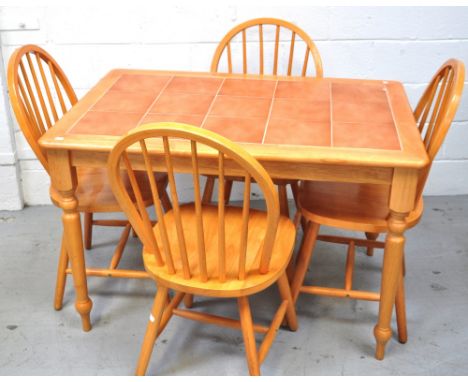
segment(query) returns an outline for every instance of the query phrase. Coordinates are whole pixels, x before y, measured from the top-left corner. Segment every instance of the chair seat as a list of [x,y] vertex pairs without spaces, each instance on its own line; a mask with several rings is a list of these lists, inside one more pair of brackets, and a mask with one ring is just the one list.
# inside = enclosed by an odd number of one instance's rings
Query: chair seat
[[[183,277],[173,209],[165,215],[165,221],[175,268],[181,270],[174,274],[169,274],[166,266],[158,267],[154,255],[144,248],[143,253],[145,268],[159,284],[187,293],[210,296],[227,297],[237,297],[249,295],[264,289],[277,280],[288,264],[294,247],[296,230],[291,220],[285,217],[280,217],[276,239],[271,259],[268,274],[250,273],[245,280],[238,280],[238,264],[226,262],[226,282],[219,282],[217,278],[218,272],[218,206],[204,205],[202,214],[207,264],[207,274],[213,278],[206,282],[202,282],[199,277],[199,263],[197,247],[197,224],[194,203],[181,206],[180,210],[182,223],[186,240],[186,245],[192,277],[188,279]],[[258,210],[250,210],[248,230],[246,269],[253,269],[252,264],[259,263],[261,246],[266,225],[266,213]],[[242,209],[238,207],[227,206],[225,210],[225,225],[226,259],[235,258],[228,253],[234,251],[240,251],[240,228],[242,224]],[[154,228],[160,252],[164,256],[158,221]]]
[[[87,168],[77,167],[78,185],[76,191],[76,195],[79,204],[78,209],[81,212],[97,213],[100,212],[120,212],[121,208],[118,203],[113,194],[109,181],[106,168]],[[146,176],[144,172],[135,172],[136,177],[140,187],[142,197],[146,205],[152,204],[152,200],[150,186]],[[165,188],[167,184],[167,175],[163,173],[156,173],[156,180],[158,184],[163,184]],[[59,196],[57,191],[51,187],[50,190],[50,196],[54,204],[58,205]],[[126,174],[121,178],[131,196],[133,194],[131,190],[130,182]]]
[[[322,225],[332,226],[338,228],[369,232],[379,233],[387,231],[387,218],[389,214],[388,202],[390,195],[390,187],[385,185],[324,182],[306,181],[301,184],[299,203],[303,216],[312,221]],[[415,208],[407,218],[408,229],[412,227],[418,223],[423,211],[423,202],[421,197]]]

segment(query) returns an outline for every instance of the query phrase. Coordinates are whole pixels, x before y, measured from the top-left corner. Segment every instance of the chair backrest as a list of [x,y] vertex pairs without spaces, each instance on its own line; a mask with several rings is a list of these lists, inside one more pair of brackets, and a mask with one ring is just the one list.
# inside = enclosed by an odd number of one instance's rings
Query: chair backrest
[[240,24],[228,32],[218,45],[212,60],[211,69],[212,72],[218,72],[220,61],[224,53],[227,60],[227,69],[228,73],[233,73],[232,45],[239,45],[234,40],[240,33],[242,44],[242,74],[253,73],[248,69],[247,40],[247,31],[258,29],[258,39],[254,38],[255,44],[258,41],[259,55],[255,57],[249,57],[249,61],[253,61],[258,64],[258,71],[260,75],[269,73],[264,73],[266,64],[264,52],[269,39],[269,34],[265,33],[265,26],[273,26],[275,31],[274,44],[274,54],[272,65],[272,75],[278,75],[278,64],[280,53],[281,31],[282,29],[290,32],[290,39],[285,45],[288,55],[288,62],[286,74],[292,76],[293,68],[295,47],[301,42],[305,44],[302,63],[300,70],[301,76],[306,76],[308,67],[309,57],[311,54],[315,67],[315,77],[323,77],[322,63],[318,50],[310,37],[303,30],[291,23],[283,20],[272,18],[257,18]]
[[54,59],[43,49],[34,45],[27,45],[17,49],[10,58],[8,68],[8,89],[12,106],[19,125],[29,144],[44,167],[48,172],[48,164],[45,151],[39,146],[38,141],[41,136],[63,116],[78,99],[69,81],[63,71]]
[[443,64],[436,73],[425,90],[414,112],[414,115],[430,161],[429,165],[421,171],[418,186],[417,199],[421,197],[432,163],[444,140],[458,108],[464,84],[465,72],[465,68],[462,61],[454,59],[450,59]]
[[[165,266],[169,274],[180,273],[185,278],[197,278],[203,282],[213,279],[227,282],[226,265],[238,264],[237,278],[242,279],[250,272],[257,270],[265,274],[268,269],[279,218],[279,208],[278,197],[273,182],[263,167],[241,147],[220,135],[193,126],[171,122],[147,124],[131,131],[116,144],[109,157],[108,164],[110,183],[117,200],[148,251],[154,254],[157,266]],[[245,178],[242,212],[242,221],[238,229],[239,235],[235,251],[226,247],[225,213],[229,212],[224,200],[224,176],[226,167]],[[267,216],[264,236],[258,235],[258,251],[255,255],[256,260],[251,269],[246,269],[247,240],[249,231],[250,195],[250,187],[253,178],[262,190],[266,202]],[[192,242],[196,234],[196,244],[191,247],[199,265],[197,271],[193,271],[188,253],[187,238],[182,225],[181,207],[174,174],[177,163],[180,167],[177,172],[192,173],[194,201],[192,210],[195,215],[196,228],[190,227]],[[165,221],[159,193],[154,177],[155,170],[167,172],[173,209],[166,216],[173,214],[172,226],[168,226]],[[135,173],[137,169],[146,172],[151,188],[155,212],[158,222],[159,232],[154,232],[148,212],[145,208]],[[202,205],[200,186],[200,173],[203,169],[203,174],[217,175],[220,180],[217,209],[212,205]],[[217,235],[217,269],[214,274],[207,271],[206,243],[211,243]],[[203,213],[204,208],[210,208],[216,217],[215,224],[204,230]],[[180,156],[173,154],[185,144],[185,156],[189,163],[184,165],[180,165]],[[122,178],[126,172],[130,180],[133,195],[125,188]],[[177,245],[171,249],[168,236],[168,229],[173,233],[171,237],[177,237]],[[211,165],[206,165],[207,152],[213,157]],[[232,244],[232,237],[228,238]]]

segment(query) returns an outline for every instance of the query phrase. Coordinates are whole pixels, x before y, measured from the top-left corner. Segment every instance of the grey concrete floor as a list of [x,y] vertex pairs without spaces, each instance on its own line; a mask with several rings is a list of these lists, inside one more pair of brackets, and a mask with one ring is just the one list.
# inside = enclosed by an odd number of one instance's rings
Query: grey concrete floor
[[[468,375],[468,196],[426,198],[426,212],[420,224],[407,233],[407,308],[409,339],[406,345],[399,344],[394,335],[388,344],[385,360],[374,360],[374,338],[372,332],[377,317],[378,303],[311,296],[301,296],[298,303],[299,330],[295,333],[281,329],[261,370],[265,375]],[[61,234],[60,213],[56,207],[28,207],[21,212],[0,212],[0,375],[124,375],[133,374],[155,290],[153,281],[93,278],[89,280],[89,291],[94,304],[92,313],[93,331],[82,333],[79,317],[74,308],[74,296],[71,279],[68,280],[63,310],[55,312],[52,306],[57,258]],[[240,332],[174,317],[158,341],[148,370],[148,374],[171,375],[247,375],[242,337]],[[319,243],[307,279],[326,285],[341,285],[346,247]],[[381,257],[381,249],[370,259],[361,252],[357,257],[355,287],[379,289]],[[94,236],[94,248],[87,253],[87,264],[105,264],[119,236],[120,230],[97,227]],[[254,319],[260,323],[267,323],[277,305],[277,290],[273,287],[252,300]],[[234,300],[210,300],[197,298],[194,309],[237,317]],[[122,266],[142,267],[138,239],[132,238],[127,246]]]

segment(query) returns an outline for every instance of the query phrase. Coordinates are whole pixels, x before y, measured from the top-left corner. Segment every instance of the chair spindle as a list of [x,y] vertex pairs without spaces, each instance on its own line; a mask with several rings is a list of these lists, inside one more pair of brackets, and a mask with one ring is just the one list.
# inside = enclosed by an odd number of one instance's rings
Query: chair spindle
[[194,187],[194,196],[196,217],[197,233],[197,245],[201,280],[204,282],[208,281],[206,259],[205,252],[206,254],[205,248],[204,233],[202,211],[201,195],[199,177],[199,169],[197,151],[197,146],[195,141],[191,141],[192,168]]
[[273,75],[277,75],[278,61],[279,42],[280,34],[280,27],[278,24],[276,27],[275,47],[274,54],[273,71]]
[[240,243],[239,266],[239,272],[238,276],[240,280],[245,279],[246,275],[246,257],[247,253],[248,231],[248,227],[250,207],[250,194],[251,178],[247,173],[245,177],[244,188],[242,219],[241,234]]
[[219,277],[220,281],[225,281],[226,277],[225,250],[225,201],[224,203],[225,195],[225,188],[224,165],[224,154],[219,151],[218,160],[218,176],[219,180],[218,195],[218,238],[219,268]]
[[49,102],[49,107],[52,113],[52,115],[54,119],[54,123],[58,121],[58,116],[49,86],[42,64],[42,61],[38,53],[35,54],[37,64],[42,80],[44,88],[46,92],[47,98]]
[[180,212],[180,207],[179,203],[174,175],[173,167],[170,149],[169,142],[167,137],[163,137],[164,152],[170,188],[174,214],[175,220],[176,229],[178,240],[180,257],[181,257],[184,278],[189,279],[191,278],[190,268],[188,260],[185,240]]
[[160,198],[158,189],[155,181],[150,159],[148,153],[146,145],[144,139],[139,141],[143,156],[148,179],[149,179],[150,187],[154,206],[155,206],[157,218],[159,223],[161,239],[165,257],[166,264],[168,268],[168,273],[174,274],[175,272],[173,258],[169,242],[164,215],[162,204]]
[[261,24],[259,24],[259,34],[260,50],[259,54],[260,66],[259,71],[260,69],[260,75],[263,75],[264,69],[264,56],[263,37],[263,25]]
[[243,73],[246,74],[247,72],[247,54],[246,33],[246,29],[242,30],[242,40],[243,58]]
[[287,71],[288,76],[290,76],[292,71],[293,59],[294,52],[295,38],[296,35],[294,31],[293,30],[292,34],[290,46],[289,58],[288,67],[288,73]]

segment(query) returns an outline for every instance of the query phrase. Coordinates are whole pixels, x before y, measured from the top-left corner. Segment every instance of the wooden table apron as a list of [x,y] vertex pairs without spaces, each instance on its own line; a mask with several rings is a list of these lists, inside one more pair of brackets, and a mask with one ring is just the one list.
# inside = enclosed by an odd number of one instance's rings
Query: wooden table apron
[[[275,178],[387,184],[391,187],[389,206],[388,231],[384,253],[378,321],[374,331],[377,342],[376,357],[382,358],[386,342],[392,337],[390,325],[397,286],[402,270],[402,257],[404,246],[405,219],[414,206],[419,170],[429,162],[420,138],[402,85],[396,82],[335,79],[315,79],[180,72],[166,72],[135,70],[114,70],[107,75],[52,128],[41,138],[40,143],[47,151],[52,185],[59,193],[66,247],[70,257],[76,296],[76,308],[81,316],[84,331],[91,330],[90,314],[92,302],[88,295],[80,216],[75,195],[77,185],[76,166],[106,167],[108,154],[120,136],[116,135],[74,134],[70,130],[124,74],[128,82],[131,75],[145,76],[164,75],[194,78],[226,78],[240,80],[256,80],[260,86],[263,81],[279,81],[316,84],[325,83],[352,84],[357,90],[368,85],[385,84],[388,100],[401,148],[397,150],[366,148],[326,146],[301,146],[278,144],[267,145],[261,144],[241,143],[267,170]],[[190,158],[181,155],[175,164],[176,170],[188,171],[191,165]],[[207,155],[202,162],[202,168],[208,173],[216,168],[216,158]],[[355,92],[350,92],[349,101],[354,102]],[[330,112],[330,126],[335,115]],[[225,174],[231,175],[228,167]],[[367,117],[372,121],[372,114]]]

